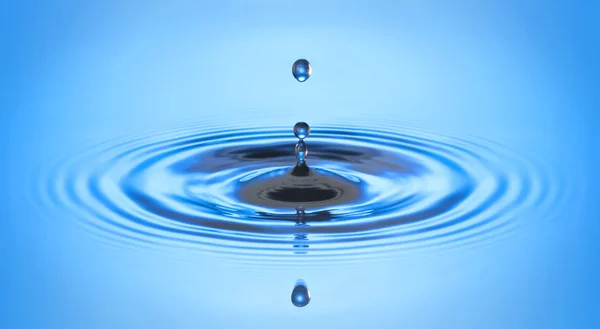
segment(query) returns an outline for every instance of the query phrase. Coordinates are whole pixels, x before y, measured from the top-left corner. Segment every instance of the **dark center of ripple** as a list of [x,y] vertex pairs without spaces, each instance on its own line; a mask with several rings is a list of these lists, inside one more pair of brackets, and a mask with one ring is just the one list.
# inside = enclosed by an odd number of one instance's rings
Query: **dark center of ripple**
[[294,187],[289,188],[283,187],[285,188],[277,188],[273,191],[267,191],[265,197],[268,199],[286,202],[300,203],[305,202],[317,202],[331,200],[336,198],[343,194],[341,190],[324,187],[323,188],[317,187],[296,188]]
[[[292,169],[280,169],[247,182],[241,186],[238,192],[238,198],[246,203],[271,208],[286,208],[293,209],[298,206],[308,209],[315,207],[330,207],[350,203],[360,198],[360,188],[359,183],[353,182],[336,174],[319,169],[297,166]],[[297,175],[298,167],[307,171],[302,175]]]

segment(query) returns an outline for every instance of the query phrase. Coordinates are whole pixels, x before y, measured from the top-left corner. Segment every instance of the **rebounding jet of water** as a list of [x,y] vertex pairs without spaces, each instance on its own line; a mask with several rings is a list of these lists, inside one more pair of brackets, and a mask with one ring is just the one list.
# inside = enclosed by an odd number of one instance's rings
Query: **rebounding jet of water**
[[299,122],[294,125],[293,131],[295,135],[299,140],[295,147],[295,152],[297,160],[297,164],[292,174],[295,176],[305,176],[309,174],[309,169],[305,161],[306,157],[308,154],[308,149],[306,144],[304,140],[310,133],[310,127],[307,123],[303,122]]
[[310,127],[307,123],[303,122],[299,122],[295,124],[293,129],[295,136],[301,140],[297,143],[295,147],[295,151],[298,162],[299,165],[304,164],[308,151],[307,147],[303,139],[309,136],[310,132]]

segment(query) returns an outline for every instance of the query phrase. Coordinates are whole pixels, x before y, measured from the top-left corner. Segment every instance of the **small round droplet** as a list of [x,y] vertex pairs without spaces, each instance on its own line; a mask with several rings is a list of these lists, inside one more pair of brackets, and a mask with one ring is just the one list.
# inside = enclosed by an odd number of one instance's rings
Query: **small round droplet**
[[307,60],[303,59],[299,59],[293,64],[292,71],[293,75],[296,80],[300,82],[303,82],[307,80],[310,76],[312,72],[312,69],[309,62]]
[[306,157],[308,153],[308,150],[306,144],[303,140],[300,140],[296,145],[295,150],[296,156],[299,163],[304,163]]
[[310,293],[304,281],[302,280],[298,280],[292,292],[291,299],[292,302],[294,306],[298,307],[302,307],[307,306],[311,299]]
[[293,129],[294,133],[297,138],[302,139],[307,138],[310,133],[310,128],[308,124],[304,122],[299,122],[295,124]]

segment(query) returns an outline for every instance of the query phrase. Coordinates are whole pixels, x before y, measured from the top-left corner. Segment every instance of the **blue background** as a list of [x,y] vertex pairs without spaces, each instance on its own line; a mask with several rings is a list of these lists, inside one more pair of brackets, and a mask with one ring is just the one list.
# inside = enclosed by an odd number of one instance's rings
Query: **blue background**
[[[598,1],[379,1],[365,2],[189,1],[1,1],[0,6],[0,96],[1,113],[0,212],[0,328],[542,328],[599,328],[600,320],[598,251],[600,247],[598,156],[600,93],[600,6]],[[183,122],[201,122],[218,114],[237,122],[262,116],[292,126],[296,121],[327,120],[342,116],[367,121],[370,117],[390,118],[481,136],[510,145],[515,152],[540,156],[568,182],[560,201],[552,210],[552,218],[520,218],[533,223],[501,244],[441,253],[347,265],[333,264],[302,268],[244,266],[205,254],[167,254],[117,247],[84,238],[66,219],[45,214],[33,196],[35,176],[58,154],[67,154],[86,142],[99,141]],[[290,303],[289,295],[297,278],[305,279],[314,297],[309,306],[299,310]],[[313,76],[302,85],[291,77],[291,64],[300,57],[312,62]]]

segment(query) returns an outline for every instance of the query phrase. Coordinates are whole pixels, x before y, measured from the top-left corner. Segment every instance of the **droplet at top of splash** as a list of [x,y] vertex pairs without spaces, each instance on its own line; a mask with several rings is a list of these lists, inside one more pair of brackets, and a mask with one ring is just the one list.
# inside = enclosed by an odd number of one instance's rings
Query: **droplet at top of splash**
[[302,139],[307,138],[310,133],[310,126],[305,122],[299,122],[295,124],[293,129],[294,133],[297,138]]

